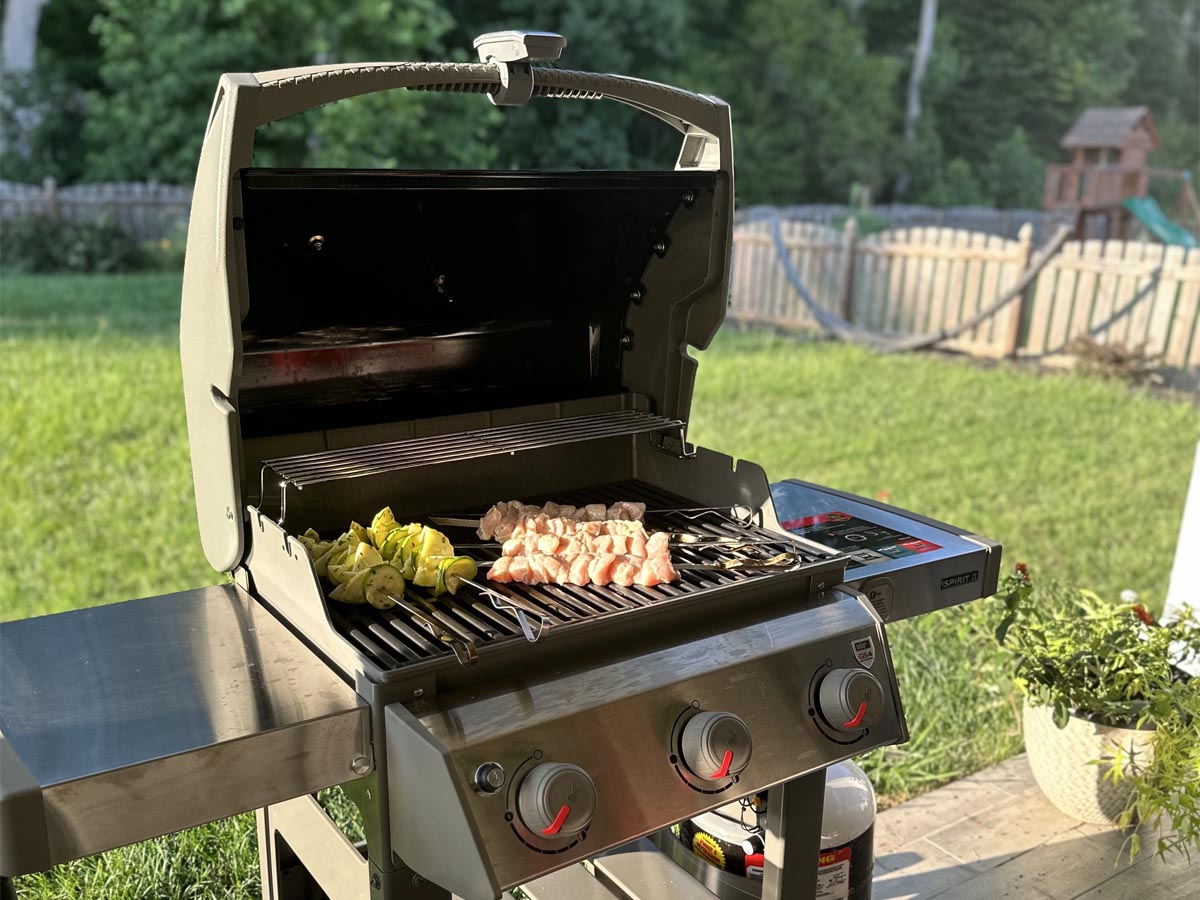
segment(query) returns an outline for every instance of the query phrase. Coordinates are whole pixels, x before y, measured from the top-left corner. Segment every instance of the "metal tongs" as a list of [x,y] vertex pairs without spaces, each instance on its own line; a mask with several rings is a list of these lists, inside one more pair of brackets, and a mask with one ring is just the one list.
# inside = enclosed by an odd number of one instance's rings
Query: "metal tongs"
[[673,566],[678,571],[734,571],[747,569],[780,572],[792,571],[803,566],[805,560],[797,553],[785,551],[766,559],[760,559],[748,557],[733,557],[709,564],[680,563]]
[[[389,593],[388,597],[398,607],[403,610],[416,622],[423,626],[438,640],[450,647],[460,665],[467,666],[474,664],[478,656],[475,642],[471,637],[453,633],[434,617],[404,597]],[[432,612],[433,604],[422,599],[420,603]]]
[[[488,597],[495,609],[514,614],[526,640],[531,643],[536,642],[541,636],[546,626],[546,617],[540,610],[521,599],[504,595],[470,579],[460,578],[461,582],[473,587]],[[530,615],[537,620],[536,631],[530,624]]]

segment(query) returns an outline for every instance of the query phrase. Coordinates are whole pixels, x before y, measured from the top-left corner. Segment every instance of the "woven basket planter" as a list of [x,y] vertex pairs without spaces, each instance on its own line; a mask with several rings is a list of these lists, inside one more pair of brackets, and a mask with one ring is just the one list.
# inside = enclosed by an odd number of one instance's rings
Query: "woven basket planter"
[[1028,759],[1036,781],[1049,800],[1065,814],[1084,822],[1095,824],[1115,824],[1128,802],[1130,791],[1126,783],[1115,786],[1104,779],[1107,765],[1091,765],[1090,761],[1112,756],[1116,747],[1122,747],[1126,756],[1136,751],[1140,765],[1152,754],[1153,731],[1121,728],[1099,724],[1072,714],[1065,728],[1059,729],[1054,723],[1050,706],[1032,706],[1026,701],[1023,714],[1023,728]]

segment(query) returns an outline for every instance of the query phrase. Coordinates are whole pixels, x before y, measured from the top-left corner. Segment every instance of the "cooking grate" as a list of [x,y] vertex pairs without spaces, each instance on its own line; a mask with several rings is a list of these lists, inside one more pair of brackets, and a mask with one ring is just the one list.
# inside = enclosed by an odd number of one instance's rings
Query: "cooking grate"
[[[681,570],[679,581],[652,587],[533,585],[486,583],[496,592],[544,615],[551,634],[554,630],[583,624],[606,616],[661,604],[681,597],[781,575],[752,570]],[[455,654],[423,625],[404,612],[329,602],[333,623],[340,633],[383,669],[395,669],[426,660]],[[423,589],[406,590],[406,598],[457,638],[484,647],[498,643],[523,641],[521,627],[512,611],[496,609],[487,598],[465,585],[456,595],[430,600]],[[684,531],[717,536],[762,538],[764,542],[737,552],[741,555],[767,558],[785,550],[797,552],[803,563],[800,573],[830,564],[839,554],[816,545],[803,546],[763,528],[741,522],[722,512],[647,514],[646,525],[649,530]],[[623,483],[556,494],[555,501],[577,505],[624,500],[644,501],[651,509],[685,509],[698,504],[639,482]],[[671,550],[675,563],[710,563],[728,558],[728,550],[690,547]],[[466,543],[478,540],[472,531],[464,528],[446,528],[450,540]],[[499,548],[469,552],[477,561],[484,562],[499,557]],[[531,503],[551,498],[529,498]]]

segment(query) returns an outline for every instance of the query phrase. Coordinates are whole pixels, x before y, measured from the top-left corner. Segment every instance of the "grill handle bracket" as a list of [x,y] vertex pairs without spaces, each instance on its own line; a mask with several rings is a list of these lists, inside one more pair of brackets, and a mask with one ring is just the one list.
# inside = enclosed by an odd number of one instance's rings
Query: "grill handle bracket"
[[558,59],[567,43],[564,37],[556,33],[532,31],[504,31],[482,34],[473,41],[481,62],[495,66],[500,76],[500,89],[489,94],[489,99],[495,106],[517,106],[525,104],[533,94],[534,81],[531,63],[537,61],[552,61]]

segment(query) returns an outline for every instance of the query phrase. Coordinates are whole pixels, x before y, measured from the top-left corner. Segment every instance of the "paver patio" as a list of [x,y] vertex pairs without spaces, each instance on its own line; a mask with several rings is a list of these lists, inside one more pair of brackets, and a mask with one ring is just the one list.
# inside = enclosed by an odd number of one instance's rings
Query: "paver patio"
[[1046,799],[1034,781],[1026,757],[1022,755],[879,814],[876,827],[874,900],[999,900],[1006,897],[1045,900],[1195,900],[1200,897],[1200,859],[1174,857],[1166,864],[1144,852],[1131,867],[1122,851],[1123,835],[1111,829],[1083,824],[1062,814]]

